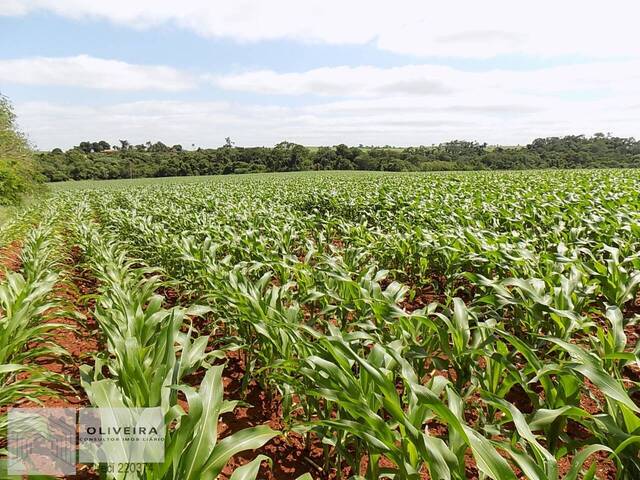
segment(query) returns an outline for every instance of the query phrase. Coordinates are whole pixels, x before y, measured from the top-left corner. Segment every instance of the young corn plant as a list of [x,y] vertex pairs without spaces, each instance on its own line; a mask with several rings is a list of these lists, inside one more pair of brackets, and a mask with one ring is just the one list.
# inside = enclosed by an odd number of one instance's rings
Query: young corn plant
[[[189,404],[186,410],[174,400],[164,411],[166,429],[164,462],[146,464],[143,472],[118,473],[108,473],[108,477],[120,480],[132,478],[150,480],[215,480],[220,474],[230,458],[241,452],[259,448],[280,433],[264,425],[244,429],[218,440],[218,425],[220,415],[234,410],[236,403],[223,400],[223,386],[221,378],[223,366],[212,366],[207,371],[198,389],[180,383],[171,387],[183,394]],[[90,387],[92,404],[97,407],[112,408],[124,408],[129,406],[116,382],[110,379],[103,379],[93,382]],[[268,459],[261,455],[234,474],[236,479],[255,479],[261,462]]]
[[635,300],[637,294],[640,288],[640,270],[633,265],[637,262],[638,254],[621,259],[620,249],[614,247],[606,246],[602,249],[602,259],[591,254],[591,261],[586,264],[589,272],[597,283],[602,294],[610,305],[614,305],[621,309],[629,302]]
[[[497,397],[486,395],[483,399],[502,413],[501,424],[512,424],[516,428],[510,431],[510,439],[499,443],[503,451],[507,452],[513,461],[527,478],[533,480],[577,480],[585,462],[591,455],[597,452],[605,452],[615,455],[614,451],[602,444],[591,444],[579,450],[571,460],[570,469],[563,478],[559,472],[558,460],[540,441],[544,441],[546,437],[533,433],[538,430],[542,430],[543,426],[564,413],[548,411],[540,411],[527,417],[513,405]],[[582,478],[593,478],[597,464],[592,463]],[[502,432],[508,432],[503,427]]]
[[595,436],[615,452],[621,478],[634,478],[640,475],[639,449],[640,439],[640,408],[627,393],[627,387],[621,378],[617,378],[605,370],[603,359],[577,345],[568,343],[558,339],[549,338],[548,340],[567,357],[565,361],[568,368],[587,379],[605,396],[605,402],[602,413],[593,416],[591,428]]
[[[460,460],[467,448],[471,448],[482,471],[494,478],[515,479],[513,472],[487,439],[462,422],[463,401],[456,393],[451,383],[441,376],[434,377],[424,386],[408,362],[404,360],[400,342],[385,347],[375,344],[360,343],[362,335],[343,335],[334,329],[333,336],[318,338],[316,354],[307,358],[301,372],[308,380],[306,394],[324,399],[324,410],[318,412],[315,430],[339,454],[337,458],[347,460],[354,472],[358,472],[362,457],[368,455],[366,479],[376,479],[383,475],[401,479],[418,479],[423,467],[428,468],[433,478],[465,479],[464,465]],[[443,439],[429,434],[428,423],[434,419],[449,426],[448,438]],[[394,467],[380,467],[381,456],[393,461]],[[448,405],[441,398],[447,398]]]
[[[210,366],[212,359],[224,357],[221,352],[206,352],[208,336],[193,338],[193,330],[190,325],[186,333],[181,331],[185,317],[203,313],[203,308],[184,309],[176,307],[167,310],[162,307],[163,298],[155,293],[158,283],[157,277],[147,277],[148,270],[127,259],[125,252],[119,249],[117,243],[106,241],[91,227],[85,229],[85,251],[92,256],[90,262],[101,285],[94,314],[107,341],[109,356],[97,358],[95,367],[82,367],[82,384],[92,404],[101,408],[161,407],[166,427],[165,455],[163,463],[146,465],[143,472],[103,473],[112,478],[137,478],[150,480],[191,479],[216,479],[230,458],[237,453],[258,448],[279,433],[266,426],[259,426],[239,431],[217,442],[218,415],[234,410],[236,403],[223,401],[222,366]],[[199,368],[208,369],[198,390],[184,384],[184,378]],[[260,456],[235,474],[235,478],[255,478],[258,466],[265,457]],[[178,403],[179,394],[183,395],[189,405],[186,412]]]
[[194,329],[190,324],[186,332],[182,331],[186,318],[201,315],[207,312],[207,308],[197,307],[186,309],[179,307],[163,308],[164,298],[158,294],[159,278],[153,271],[127,258],[126,253],[118,243],[101,236],[93,226],[85,225],[81,239],[90,267],[100,284],[94,314],[107,343],[108,356],[98,359],[98,365],[94,370],[86,366],[83,370],[86,388],[90,391],[92,382],[102,380],[104,365],[109,371],[108,377],[116,381],[127,404],[131,407],[152,407],[169,405],[171,395],[175,396],[170,387],[181,382],[183,378],[202,366],[223,355],[219,352],[206,353],[209,336],[194,337]]
[[[68,356],[67,351],[55,344],[53,331],[70,327],[54,320],[72,314],[54,294],[54,288],[60,281],[55,254],[54,232],[50,226],[44,225],[31,231],[24,240],[20,257],[22,267],[20,272],[6,272],[5,277],[0,284],[0,407],[16,406],[21,401],[28,400],[39,403],[39,397],[57,395],[56,391],[46,384],[68,385],[67,380],[62,376],[44,369],[37,364],[36,360],[46,357],[61,358]],[[0,422],[0,431],[4,431],[4,417]]]

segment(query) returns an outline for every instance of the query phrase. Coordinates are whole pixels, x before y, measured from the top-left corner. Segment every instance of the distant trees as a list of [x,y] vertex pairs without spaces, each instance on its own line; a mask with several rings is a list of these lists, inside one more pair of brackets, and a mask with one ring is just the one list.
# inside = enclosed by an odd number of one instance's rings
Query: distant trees
[[309,158],[309,150],[304,146],[286,141],[283,141],[276,145],[271,151],[271,161],[267,164],[272,171],[293,171],[306,170],[310,169],[311,164]]
[[[111,146],[108,142],[102,140],[97,142],[84,141],[72,148],[86,154],[93,153],[99,153],[107,151],[123,151],[154,152],[168,152],[170,151],[179,152],[183,151],[182,145],[178,144],[169,147],[160,141],[153,143],[150,140],[143,144],[132,145],[128,140],[119,140],[120,146],[115,145]],[[62,153],[61,148],[54,148],[50,153]]]
[[163,143],[159,141],[155,143],[149,146],[148,145],[147,151],[152,152],[160,153],[163,152],[168,152],[170,149]]
[[319,147],[316,152],[312,160],[312,165],[313,169],[318,170],[327,170],[331,168],[336,165],[337,156],[335,148],[329,147]]
[[477,142],[455,140],[440,145],[439,148],[449,155],[453,158],[470,157],[477,157],[483,155],[487,146],[486,143],[481,144]]
[[97,153],[102,152],[106,150],[111,150],[111,145],[107,142],[103,140],[97,142],[91,142],[85,141],[80,143],[76,148],[84,152],[85,153],[89,153],[93,152]]
[[229,136],[222,147],[211,149],[184,150],[181,145],[168,146],[159,141],[132,146],[127,140],[120,140],[120,148],[109,150],[107,142],[84,142],[68,152],[57,149],[37,155],[37,163],[42,174],[50,181],[93,178],[98,179],[140,177],[173,176],[314,170],[432,171],[441,170],[484,170],[550,168],[640,167],[640,143],[632,138],[621,138],[599,133],[592,137],[580,136],[554,137],[536,139],[524,147],[493,147],[483,143],[456,140],[438,145],[401,148],[385,147],[353,147],[342,144],[332,147],[309,148],[292,142],[283,141],[271,148],[259,147],[246,148],[236,147]]

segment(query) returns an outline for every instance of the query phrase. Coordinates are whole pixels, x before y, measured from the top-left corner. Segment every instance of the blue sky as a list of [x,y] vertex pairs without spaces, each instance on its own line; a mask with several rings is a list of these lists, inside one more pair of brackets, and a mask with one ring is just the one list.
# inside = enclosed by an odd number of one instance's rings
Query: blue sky
[[0,0],[0,79],[0,92],[13,100],[21,127],[38,148],[69,147],[85,140],[126,138],[135,143],[158,140],[186,145],[216,146],[229,135],[240,145],[270,145],[285,139],[307,144],[430,144],[457,138],[508,144],[526,143],[537,136],[603,132],[637,136],[640,129],[640,41],[633,19],[640,9],[631,2],[615,1],[604,12],[597,2],[567,2],[561,7],[544,0],[531,10],[498,0],[483,2],[458,1],[444,6],[409,0],[400,2],[391,11],[386,2],[333,1],[298,3],[287,0],[226,2],[149,0],[97,2],[74,0]]

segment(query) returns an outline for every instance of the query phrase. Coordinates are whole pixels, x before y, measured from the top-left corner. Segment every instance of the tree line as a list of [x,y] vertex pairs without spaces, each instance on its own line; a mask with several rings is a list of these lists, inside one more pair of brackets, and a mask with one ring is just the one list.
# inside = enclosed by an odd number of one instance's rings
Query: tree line
[[493,146],[482,143],[456,140],[438,145],[401,148],[387,147],[355,147],[342,144],[337,146],[311,148],[285,141],[271,147],[236,147],[228,137],[223,147],[187,150],[180,145],[169,146],[159,142],[134,145],[122,139],[119,145],[110,145],[107,141],[83,142],[68,151],[57,149],[36,154],[36,162],[39,170],[48,181],[206,175],[313,170],[429,171],[576,168],[640,167],[640,141],[598,133],[592,136],[577,135],[573,136],[539,138],[524,146],[507,147]]

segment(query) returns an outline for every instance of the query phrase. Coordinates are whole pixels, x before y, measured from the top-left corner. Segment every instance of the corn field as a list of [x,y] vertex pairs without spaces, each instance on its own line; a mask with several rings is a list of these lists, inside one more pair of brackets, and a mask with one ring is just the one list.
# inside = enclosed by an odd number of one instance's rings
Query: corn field
[[[98,184],[59,190],[6,224],[0,237],[5,248],[19,244],[18,266],[6,267],[0,285],[0,436],[7,407],[74,399],[86,406],[161,407],[167,427],[165,463],[147,464],[142,471],[123,474],[88,465],[83,472],[91,478],[176,479],[452,479],[640,479],[640,326],[640,173],[633,170],[423,174],[344,173],[234,176],[193,181]],[[58,339],[69,330],[96,338],[100,347],[79,355]],[[42,358],[54,358],[65,367],[59,373],[42,366]],[[258,401],[265,405],[268,415],[254,415]],[[78,278],[86,279],[86,292],[78,286]]]

